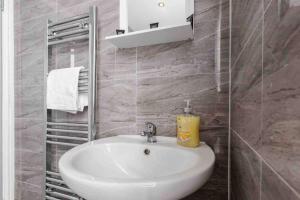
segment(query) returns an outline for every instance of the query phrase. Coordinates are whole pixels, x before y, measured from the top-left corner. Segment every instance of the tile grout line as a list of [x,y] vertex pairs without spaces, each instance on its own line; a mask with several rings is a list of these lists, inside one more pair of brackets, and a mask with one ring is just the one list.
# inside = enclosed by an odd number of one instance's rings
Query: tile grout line
[[[264,63],[264,30],[265,26],[264,25],[265,21],[264,16],[264,0],[262,0],[262,7],[263,11],[262,16],[262,34],[261,32],[262,40],[262,44],[261,48],[262,52],[261,51],[262,56],[261,65],[261,99],[260,120],[260,133],[262,136],[263,128],[263,104],[264,86],[264,79],[263,75]],[[259,188],[260,186],[259,195],[259,199],[261,200],[262,196],[262,159],[260,159],[260,175],[259,179],[260,183]]]
[[262,159],[259,159],[260,168],[259,181],[259,200],[261,200],[262,194]]
[[228,108],[229,112],[228,117],[228,173],[228,183],[227,181],[228,187],[228,200],[231,200],[231,129],[231,98],[232,80],[231,73],[232,73],[231,69],[232,59],[231,61],[232,47],[232,0],[229,0],[229,72],[228,70],[229,76],[229,94],[228,98],[229,102]]
[[138,74],[138,47],[136,47],[136,53],[135,57],[136,55],[135,72],[135,79],[136,77],[135,83],[136,81],[135,90],[135,94],[136,92],[135,98],[135,102],[136,106],[135,104],[136,107],[135,112],[136,112],[135,117],[136,130],[136,134],[138,134],[137,118],[138,114],[138,102],[137,104],[138,100],[138,76],[137,78]]
[[289,184],[277,171],[276,173],[276,170],[269,164],[267,162],[252,146],[239,135],[239,133],[232,128],[231,127],[232,132],[242,141],[256,154],[261,161],[271,169],[274,174],[276,174],[279,179],[298,197],[300,198],[300,193]]
[[[176,75],[160,76],[144,77],[142,77],[138,78],[138,73],[136,73],[137,79],[140,80],[145,79],[143,80],[147,79],[164,78],[170,78],[187,77],[193,76],[206,75],[225,75],[230,73],[226,72],[221,72],[219,73],[198,73],[182,75]],[[120,80],[132,80],[136,78],[132,77],[125,78],[128,75],[124,75],[124,78],[108,78],[103,80],[99,80],[102,82],[102,81],[107,82],[105,81]]]

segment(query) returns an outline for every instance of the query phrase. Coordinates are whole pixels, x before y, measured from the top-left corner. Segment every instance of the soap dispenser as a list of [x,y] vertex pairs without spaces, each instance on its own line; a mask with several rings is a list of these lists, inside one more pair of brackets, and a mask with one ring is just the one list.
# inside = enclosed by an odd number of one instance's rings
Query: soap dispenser
[[180,115],[177,116],[177,144],[178,144],[185,147],[190,147],[194,148],[200,145],[200,117],[192,114],[192,108],[190,104],[190,100],[185,100],[186,104],[186,106],[184,109],[184,114]]

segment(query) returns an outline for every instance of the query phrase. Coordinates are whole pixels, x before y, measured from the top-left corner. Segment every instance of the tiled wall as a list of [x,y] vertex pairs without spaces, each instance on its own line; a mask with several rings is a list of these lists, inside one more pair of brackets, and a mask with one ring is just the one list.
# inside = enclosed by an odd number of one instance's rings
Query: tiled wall
[[299,1],[279,0],[232,0],[232,63],[231,68],[232,76],[231,101],[231,167],[232,199],[239,200],[295,200],[300,199],[300,98],[299,66],[300,62],[300,7]]
[[[219,142],[215,171],[210,181],[199,191],[186,199],[227,200],[227,152],[228,90],[229,12],[229,4],[227,0],[195,0],[195,40],[127,49],[117,49],[106,42],[103,37],[114,34],[119,22],[119,0],[92,0],[86,1],[68,0],[15,0],[16,71],[16,186],[16,199],[29,200],[42,200],[43,154],[43,131],[42,127],[43,117],[43,75],[45,25],[47,17],[53,19],[76,15],[87,11],[89,5],[96,5],[98,9],[98,27],[99,39],[97,56],[98,90],[97,121],[99,125],[97,134],[98,138],[122,134],[138,134],[142,129],[145,121],[154,122],[158,128],[158,135],[176,136],[175,116],[183,111],[184,99],[191,99],[195,113],[201,116],[202,122],[202,139],[213,147]],[[69,67],[70,45],[65,45],[60,48],[54,49],[49,64],[54,68]],[[86,65],[86,44],[79,43],[75,45],[75,56],[77,65]],[[56,117],[69,118],[69,115],[63,115],[58,113]],[[58,157],[50,152],[54,159],[54,163],[58,162]],[[55,149],[57,155],[59,149]]]

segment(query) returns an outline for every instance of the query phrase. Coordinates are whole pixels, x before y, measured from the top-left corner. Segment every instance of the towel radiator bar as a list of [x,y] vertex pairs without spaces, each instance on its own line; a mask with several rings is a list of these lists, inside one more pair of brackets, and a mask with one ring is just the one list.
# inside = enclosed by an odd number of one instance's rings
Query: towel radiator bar
[[47,153],[51,147],[63,147],[69,149],[94,139],[96,130],[95,125],[96,90],[96,51],[97,37],[96,30],[97,10],[95,6],[91,6],[88,13],[65,19],[54,22],[47,20],[47,32],[45,54],[45,96],[46,96],[49,52],[54,45],[59,45],[64,43],[80,41],[88,41],[89,51],[89,64],[88,69],[83,69],[80,71],[78,89],[79,93],[87,93],[88,99],[87,120],[82,122],[58,122],[51,120],[52,111],[47,109],[47,103],[45,98],[44,106],[46,123],[45,121],[45,159],[44,163],[45,173],[44,187],[45,189],[44,196],[46,200],[82,200],[82,198],[72,192],[72,191],[64,182],[61,178],[56,165],[56,170],[54,171],[47,165],[47,161],[51,162],[47,156]]

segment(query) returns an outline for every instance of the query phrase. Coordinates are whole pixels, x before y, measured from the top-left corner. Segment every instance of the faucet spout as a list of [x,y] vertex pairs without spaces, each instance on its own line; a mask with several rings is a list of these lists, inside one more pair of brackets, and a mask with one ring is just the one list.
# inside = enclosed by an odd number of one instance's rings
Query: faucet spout
[[143,136],[147,136],[147,142],[150,143],[156,143],[157,141],[155,135],[156,137],[156,126],[152,123],[150,122],[146,122],[145,125],[145,130],[140,134]]

